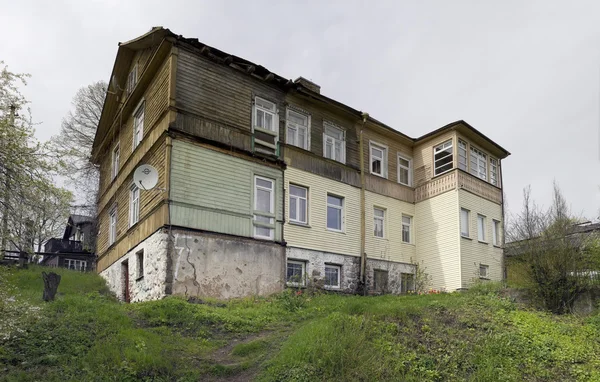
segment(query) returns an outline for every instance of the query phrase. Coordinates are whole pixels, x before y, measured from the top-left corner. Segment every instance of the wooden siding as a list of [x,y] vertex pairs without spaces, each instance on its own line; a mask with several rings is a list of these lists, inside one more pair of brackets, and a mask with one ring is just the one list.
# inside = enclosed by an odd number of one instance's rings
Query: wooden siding
[[498,204],[502,204],[502,190],[496,187],[485,181],[463,171],[457,169],[457,179],[458,187],[464,189],[473,193],[494,203]]
[[[304,171],[289,166],[285,172],[285,182],[286,194],[285,203],[286,212],[289,210],[289,183],[308,188],[308,225],[297,225],[289,222],[289,212],[287,213],[284,229],[284,236],[288,246],[347,255],[360,256],[360,189],[355,187]],[[329,193],[344,197],[344,232],[336,232],[328,230],[326,225],[327,213],[327,193]]]
[[[481,137],[479,140],[473,141],[473,138],[469,137],[464,134],[458,134],[457,137],[467,144],[467,152],[469,156],[471,146],[482,152],[486,154],[487,164],[487,176],[488,180],[487,183],[491,186],[495,188],[502,188],[501,179],[501,161],[498,156],[492,155],[489,150],[485,149],[490,145],[486,142],[482,142]],[[498,162],[498,166],[499,166],[497,175],[500,187],[493,186],[489,181],[490,171],[490,158],[495,158]],[[467,169],[466,171],[470,173],[471,165],[470,157],[467,161]]]
[[[462,287],[466,288],[474,282],[474,280],[479,280],[479,264],[489,265],[490,279],[498,281],[502,279],[503,275],[503,249],[497,246],[494,246],[492,241],[493,219],[502,223],[502,209],[500,205],[480,197],[464,190],[459,190],[459,206],[470,211],[469,231],[471,239],[461,238],[460,242],[462,277]],[[478,228],[477,215],[480,214],[486,217],[485,238],[486,243],[478,242]],[[502,228],[498,239],[503,236]],[[460,214],[458,209],[455,214]]]
[[359,147],[357,135],[357,124],[362,123],[357,118],[353,118],[349,113],[344,113],[332,107],[318,101],[311,100],[297,93],[291,92],[286,95],[286,102],[292,107],[303,110],[311,116],[311,123],[309,136],[310,147],[310,151],[319,157],[323,157],[323,143],[324,121],[330,122],[345,131],[346,157],[345,164],[358,170],[359,168]]
[[377,176],[367,175],[365,178],[365,189],[372,192],[394,198],[406,202],[413,203],[415,199],[415,191],[413,188],[405,186]]
[[449,291],[461,288],[461,267],[459,242],[460,238],[459,213],[459,204],[458,191],[453,190],[415,204],[416,228],[416,256],[419,266],[424,267],[425,272],[432,277],[432,287],[439,289],[444,288]]
[[285,112],[283,91],[250,75],[245,74],[226,66],[218,64],[181,46],[178,52],[175,99],[177,109],[186,112],[177,115],[177,128],[189,134],[213,140],[245,150],[250,150],[250,135],[252,131],[252,108],[254,96],[258,96],[273,102],[277,105],[279,114],[279,137],[283,136],[283,120]]
[[[415,205],[371,192],[365,192],[366,210],[366,252],[368,257],[390,261],[409,263],[416,261],[416,244],[415,223],[418,217],[415,216]],[[374,207],[385,209],[384,238],[374,237]],[[412,242],[409,244],[402,242],[402,215],[407,215],[412,217]]]
[[[129,208],[130,188],[133,182],[132,173],[121,182],[113,197],[105,201],[99,212],[99,232],[97,242],[97,249],[99,257],[98,270],[101,271],[118,259],[128,251],[159,228],[167,223],[166,205],[163,206],[167,198],[167,193],[159,189],[165,189],[168,185],[165,173],[166,135],[163,135],[147,153],[140,160],[155,167],[159,174],[159,180],[155,190],[140,190],[140,206],[139,223],[129,228]],[[108,242],[109,228],[109,213],[113,207],[117,207],[117,229],[115,242],[110,248]]]
[[374,130],[376,129],[370,122],[366,127],[363,133],[364,145],[364,151],[363,153],[365,162],[366,172],[371,177],[383,178],[376,175],[371,175],[370,160],[370,143],[387,147],[387,174],[386,178],[393,183],[398,184],[398,153],[405,157],[412,158],[413,154],[412,144],[399,136],[387,131],[385,133]]
[[420,186],[415,189],[415,193],[414,200],[418,202],[434,197],[438,195],[457,188],[457,174],[458,170],[453,170],[437,177],[424,184]]
[[[166,59],[161,66],[157,74],[143,93],[143,97],[146,103],[145,107],[143,139],[140,145],[133,152],[133,129],[135,106],[128,116],[124,117],[123,125],[119,130],[118,126],[113,140],[102,157],[100,164],[100,184],[99,193],[101,206],[103,203],[103,199],[110,198],[116,186],[118,187],[133,168],[137,163],[136,159],[143,155],[153,145],[156,138],[162,134],[168,127],[168,123],[159,123],[167,110],[169,101],[168,95],[170,72],[170,59]],[[112,151],[118,141],[120,148],[120,168],[117,180],[113,181],[111,173]],[[138,98],[136,108],[140,101]],[[153,131],[158,127],[158,131]]]
[[351,168],[333,160],[327,159],[305,150],[292,146],[286,145],[284,148],[284,159],[287,165],[305,171],[334,180],[354,186],[360,187],[360,179],[359,172],[355,169]]
[[274,195],[276,218],[275,240],[281,241],[283,214],[282,198],[283,194],[282,170],[263,165],[191,143],[174,138],[173,143],[171,169],[171,223],[174,225],[227,234],[249,237],[253,237],[254,175],[275,179],[275,191]]
[[453,139],[453,144],[454,154],[453,158],[454,162],[454,167],[456,168],[457,161],[456,154],[456,133],[452,130],[441,135],[417,145],[416,144],[413,150],[413,164],[414,170],[413,183],[415,187],[417,187],[430,180],[434,177],[433,148],[438,145],[450,139]]

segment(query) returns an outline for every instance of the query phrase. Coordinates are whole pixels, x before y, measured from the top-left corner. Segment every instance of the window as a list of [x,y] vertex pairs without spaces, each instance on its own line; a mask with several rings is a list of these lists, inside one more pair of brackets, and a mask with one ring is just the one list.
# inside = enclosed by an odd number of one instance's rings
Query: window
[[370,143],[370,168],[371,174],[377,175],[383,177],[387,177],[387,148],[383,146],[374,143]]
[[478,240],[484,243],[486,238],[485,231],[486,220],[485,216],[481,215],[478,214],[477,218],[478,224]]
[[68,269],[81,271],[85,271],[86,270],[87,262],[84,260],[69,259],[65,259],[65,267]]
[[412,186],[412,159],[405,157],[401,155],[398,155],[398,182],[407,186]]
[[401,293],[405,293],[414,292],[415,290],[414,274],[408,273],[401,273]]
[[376,293],[387,293],[388,289],[388,275],[389,275],[388,271],[382,270],[374,270],[374,281],[373,288]]
[[113,149],[112,153],[111,170],[111,178],[114,179],[117,175],[119,171],[120,151],[120,147],[118,142]]
[[325,123],[324,130],[324,136],[323,140],[324,146],[324,157],[335,160],[339,162],[345,163],[345,136],[344,131],[330,124]]
[[462,208],[461,209],[460,214],[460,218],[461,236],[465,237],[469,237],[470,236],[469,229],[469,217],[470,211],[466,209]]
[[134,183],[130,188],[130,198],[129,221],[129,225],[130,227],[136,224],[139,220],[139,212],[140,206],[139,193],[140,189]]
[[434,175],[439,175],[448,171],[453,168],[453,153],[452,140],[449,140],[439,145],[434,147]]
[[339,231],[343,231],[343,223],[344,215],[343,217],[344,202],[344,198],[328,194],[327,197],[327,228],[330,230]]
[[109,245],[111,245],[116,241],[117,221],[117,208],[115,207],[110,211],[109,216]]
[[471,166],[470,170],[471,174],[472,174],[484,180],[488,179],[487,178],[487,158],[486,154],[475,148],[471,146],[470,151],[470,162]]
[[461,169],[465,171],[468,171],[467,157],[467,144],[461,140],[458,140],[458,165],[459,169]]
[[488,265],[480,264],[479,269],[479,274],[480,278],[489,278],[489,267]]
[[310,116],[288,109],[286,121],[287,129],[287,143],[301,148],[309,151],[309,146],[308,142],[309,138],[310,122]]
[[286,279],[287,283],[292,285],[301,286],[305,285],[305,277],[306,265],[304,261],[287,260],[287,268]]
[[144,124],[145,102],[146,101],[142,101],[135,111],[134,115],[133,138],[133,151],[139,145],[143,138]]
[[145,251],[141,250],[136,253],[137,263],[137,278],[138,280],[144,277],[144,252]]
[[411,233],[412,217],[406,215],[402,215],[402,241],[405,243],[411,243]]
[[127,95],[131,94],[137,83],[138,71],[138,66],[136,63],[129,74],[127,79],[126,90]]
[[290,222],[294,222],[298,223],[307,224],[307,188],[302,187],[290,184],[289,189],[289,218]]
[[498,186],[499,186],[498,172],[498,160],[490,157],[490,181],[493,185]]
[[275,103],[266,100],[255,96],[254,112],[255,128],[258,128],[270,131],[275,132],[277,131],[275,122],[276,120],[276,107]]
[[374,208],[374,236],[377,237],[383,238],[384,236],[384,228],[385,214],[385,210],[383,209],[378,208]]
[[333,288],[339,288],[340,286],[340,281],[341,267],[336,265],[327,265],[326,263],[325,268],[325,286]]
[[274,185],[275,181],[271,179],[255,176],[254,191],[254,218],[253,222],[254,226],[254,236],[259,238],[274,239]]
[[496,220],[493,220],[493,228],[492,232],[493,238],[493,245],[498,246],[500,246],[500,221]]

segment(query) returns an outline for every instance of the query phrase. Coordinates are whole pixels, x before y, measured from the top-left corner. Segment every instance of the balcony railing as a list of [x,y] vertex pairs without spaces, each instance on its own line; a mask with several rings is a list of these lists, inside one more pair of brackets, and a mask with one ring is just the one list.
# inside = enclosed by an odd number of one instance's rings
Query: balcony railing
[[68,240],[53,238],[46,243],[44,247],[44,251],[48,253],[84,253],[83,245],[81,241]]
[[415,189],[415,202],[417,202],[433,197],[453,189],[461,188],[498,204],[502,204],[502,190],[472,175],[457,169],[454,170],[435,178],[425,184],[420,186]]

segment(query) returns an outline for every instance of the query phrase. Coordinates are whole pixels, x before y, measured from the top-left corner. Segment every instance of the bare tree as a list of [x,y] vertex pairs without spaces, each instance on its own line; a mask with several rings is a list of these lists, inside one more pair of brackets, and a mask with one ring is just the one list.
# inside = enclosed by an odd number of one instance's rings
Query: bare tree
[[91,151],[98,124],[106,95],[107,85],[104,81],[98,81],[78,90],[72,101],[73,108],[63,119],[60,133],[52,139],[53,145],[67,169],[66,174],[73,183],[73,188],[78,194],[78,203],[83,203],[84,208],[81,208],[85,214],[94,216],[97,199],[99,176],[99,170],[98,166],[90,162]]
[[558,184],[554,181],[552,205],[546,210],[538,207],[532,199],[530,187],[525,188],[523,194],[523,206],[521,212],[512,217],[507,228],[507,253],[510,257],[509,267],[521,267],[533,293],[548,310],[558,314],[570,312],[578,295],[587,290],[593,285],[595,272],[600,269],[600,253],[599,239],[596,233],[583,230],[577,224],[578,219],[574,218],[570,211],[566,200],[560,190]]

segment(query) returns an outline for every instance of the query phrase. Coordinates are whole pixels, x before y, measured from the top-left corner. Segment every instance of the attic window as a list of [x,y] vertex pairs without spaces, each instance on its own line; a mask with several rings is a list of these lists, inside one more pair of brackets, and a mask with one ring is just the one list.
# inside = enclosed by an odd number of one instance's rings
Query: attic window
[[135,64],[129,74],[127,80],[126,91],[128,95],[131,94],[137,83],[138,77],[138,66],[139,65]]

